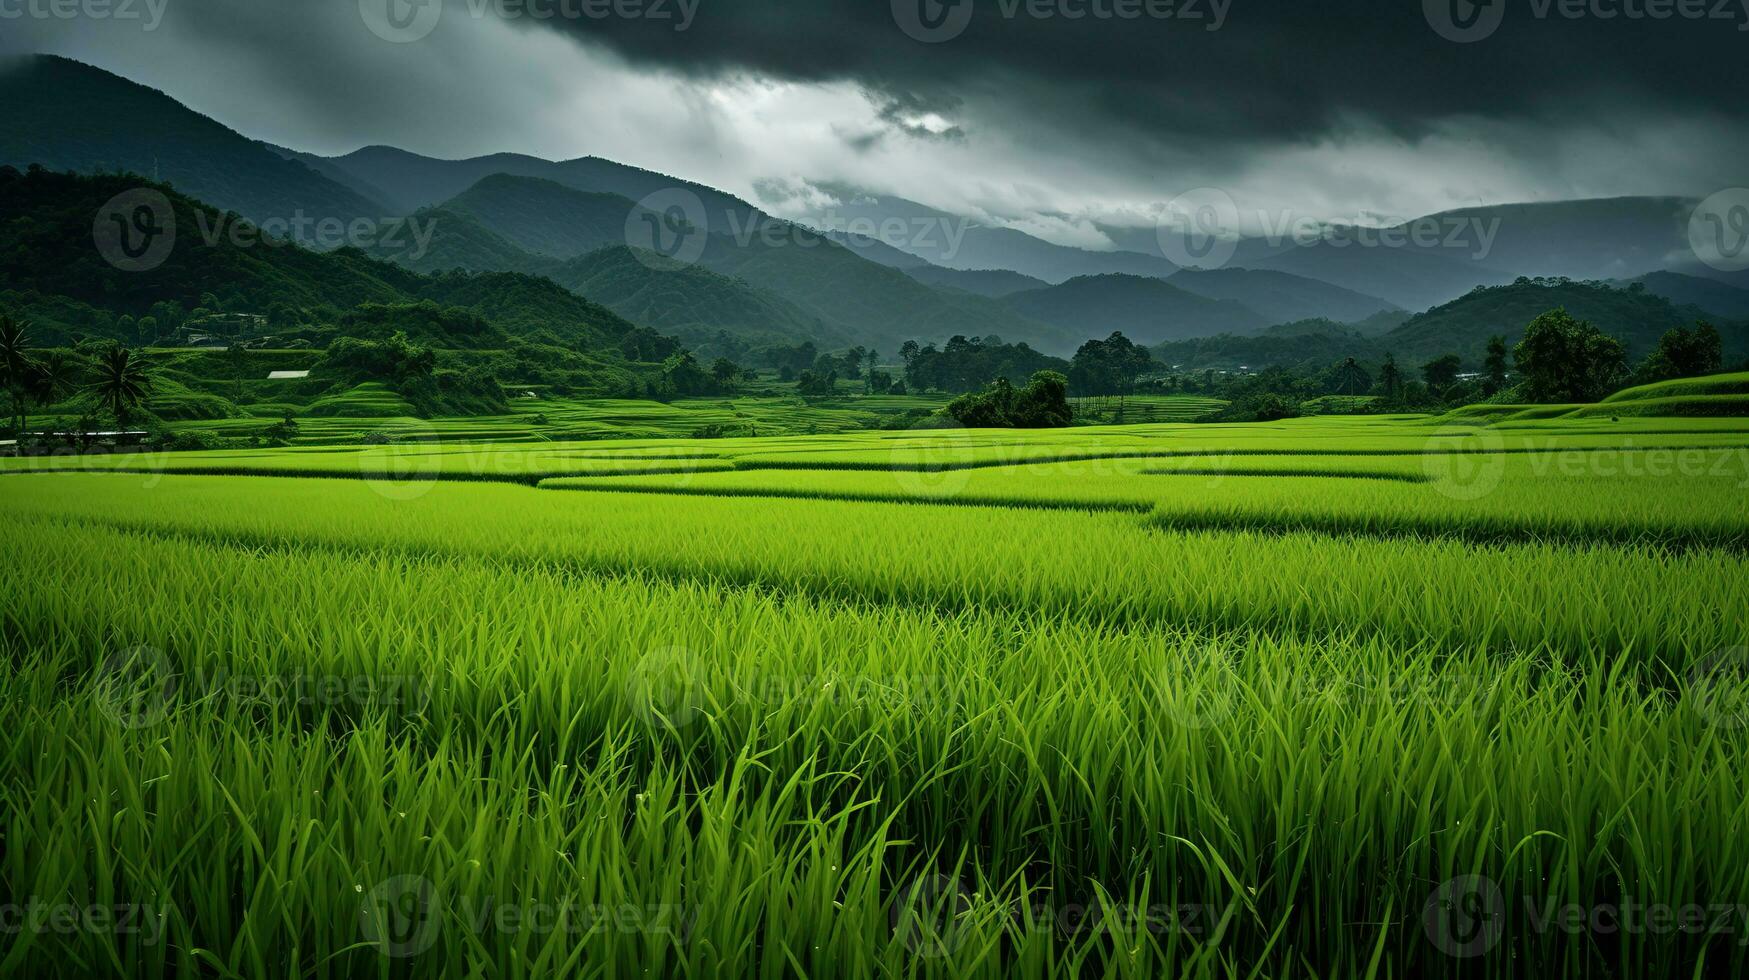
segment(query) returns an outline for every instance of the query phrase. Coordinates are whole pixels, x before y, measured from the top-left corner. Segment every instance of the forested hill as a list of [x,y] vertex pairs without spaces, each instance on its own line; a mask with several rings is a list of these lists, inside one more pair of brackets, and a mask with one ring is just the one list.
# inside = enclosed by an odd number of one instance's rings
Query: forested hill
[[1527,325],[1540,314],[1559,307],[1624,342],[1632,360],[1645,356],[1667,330],[1704,320],[1719,328],[1728,360],[1749,354],[1749,323],[1717,317],[1693,306],[1675,304],[1634,283],[1620,288],[1603,283],[1550,279],[1524,279],[1508,285],[1478,288],[1457,300],[1415,316],[1383,335],[1373,337],[1348,325],[1318,319],[1280,325],[1253,336],[1224,335],[1160,344],[1153,351],[1162,362],[1193,368],[1220,368],[1318,365],[1349,357],[1375,362],[1389,352],[1405,363],[1418,364],[1448,353],[1458,354],[1467,367],[1480,368],[1489,337],[1504,336],[1509,346],[1520,341]]
[[[252,226],[165,186],[126,175],[82,177],[34,168],[25,172],[0,167],[0,294],[9,308],[35,320],[42,342],[57,342],[74,333],[133,342],[141,339],[130,322],[170,310],[244,312],[269,316],[277,331],[307,331],[336,323],[342,313],[363,304],[390,306],[426,303],[465,310],[509,335],[542,336],[579,350],[612,347],[633,327],[626,319],[545,279],[516,273],[423,275],[369,257],[351,246],[326,252],[260,237]],[[149,218],[166,238],[174,227],[173,242],[152,268],[124,272],[94,240],[94,220],[135,220],[135,205],[155,201],[169,212]],[[138,199],[119,215],[108,215],[112,200],[133,191]],[[373,228],[374,235],[413,235],[412,228]]]
[[1557,306],[1624,342],[1632,358],[1648,353],[1667,330],[1703,319],[1712,320],[1724,336],[1727,353],[1741,352],[1749,341],[1743,324],[1718,319],[1695,307],[1676,305],[1636,284],[1623,289],[1599,282],[1522,278],[1510,284],[1478,288],[1463,297],[1412,317],[1379,340],[1380,345],[1408,358],[1428,358],[1455,352],[1468,364],[1480,364],[1489,336],[1504,335],[1509,345],[1517,343],[1531,319]]
[[224,210],[233,210],[257,222],[298,216],[377,219],[391,213],[388,207],[189,108],[168,95],[94,67],[60,57],[0,58],[0,164],[22,168],[35,163],[52,170],[85,173],[139,173],[174,184],[179,190]]

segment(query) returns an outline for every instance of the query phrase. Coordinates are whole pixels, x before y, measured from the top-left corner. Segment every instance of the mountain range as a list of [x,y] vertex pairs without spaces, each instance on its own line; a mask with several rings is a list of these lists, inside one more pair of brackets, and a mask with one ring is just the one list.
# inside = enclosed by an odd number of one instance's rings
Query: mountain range
[[[558,162],[512,153],[445,161],[382,145],[328,158],[252,140],[151,89],[74,60],[43,56],[0,62],[0,165],[157,178],[192,199],[259,223],[298,217],[378,221],[407,214],[429,239],[361,242],[362,252],[417,273],[509,274],[546,282],[630,321],[698,343],[725,337],[741,347],[809,342],[826,351],[860,344],[890,352],[906,340],[941,342],[952,336],[997,336],[1061,356],[1116,329],[1147,345],[1211,337],[1265,337],[1273,324],[1325,321],[1369,335],[1396,326],[1405,352],[1441,346],[1469,356],[1476,339],[1443,309],[1454,302],[1474,310],[1477,287],[1510,287],[1525,275],[1607,280],[1679,312],[1735,321],[1749,314],[1749,278],[1700,267],[1685,255],[1686,221],[1694,202],[1679,198],[1626,198],[1472,208],[1419,218],[1389,231],[1330,225],[1313,242],[1242,238],[1223,268],[1180,268],[1154,228],[1091,225],[1112,247],[1095,250],[1054,243],[993,220],[956,215],[903,198],[828,185],[831,208],[788,221],[719,189],[593,156]],[[1642,321],[1620,327],[1633,346],[1670,317],[1648,305]],[[1543,302],[1533,291],[1489,315],[1513,318]],[[656,254],[650,234],[690,245],[692,254]]]
[[1472,369],[1482,365],[1489,338],[1502,335],[1510,347],[1518,342],[1531,319],[1557,306],[1624,342],[1631,361],[1645,357],[1665,331],[1705,320],[1720,328],[1728,360],[1749,355],[1749,321],[1667,298],[1652,288],[1654,283],[1668,292],[1713,297],[1720,291],[1743,293],[1718,283],[1672,273],[1662,273],[1624,287],[1604,282],[1525,278],[1505,285],[1481,287],[1455,300],[1407,318],[1380,333],[1364,327],[1320,318],[1276,325],[1258,333],[1187,339],[1154,345],[1161,361],[1189,369],[1279,366],[1320,368],[1348,356],[1374,363],[1391,353],[1410,368],[1447,353],[1455,353]]

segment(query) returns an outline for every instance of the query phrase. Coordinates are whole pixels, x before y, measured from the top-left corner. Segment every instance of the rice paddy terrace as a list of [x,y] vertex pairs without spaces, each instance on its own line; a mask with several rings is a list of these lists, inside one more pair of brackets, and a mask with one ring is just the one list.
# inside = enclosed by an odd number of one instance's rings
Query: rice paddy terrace
[[138,930],[15,929],[0,968],[250,976],[1396,976],[1733,975],[1749,965],[1749,419],[1619,414],[1547,419],[1322,418],[1253,425],[1154,424],[1035,432],[949,430],[698,440],[456,441],[0,461],[6,745],[0,752],[0,882],[45,908],[132,909]]

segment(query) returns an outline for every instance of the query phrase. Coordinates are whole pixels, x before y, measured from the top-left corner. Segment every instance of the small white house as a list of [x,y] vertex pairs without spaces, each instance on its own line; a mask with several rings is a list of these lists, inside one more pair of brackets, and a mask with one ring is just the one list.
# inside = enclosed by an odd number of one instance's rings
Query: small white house
[[308,378],[311,374],[311,370],[296,370],[292,371],[272,371],[268,376],[268,380],[295,380]]

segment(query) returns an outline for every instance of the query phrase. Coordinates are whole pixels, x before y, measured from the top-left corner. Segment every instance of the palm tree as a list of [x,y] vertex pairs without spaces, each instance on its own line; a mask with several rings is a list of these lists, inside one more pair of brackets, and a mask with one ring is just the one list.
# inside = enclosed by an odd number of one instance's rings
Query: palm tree
[[33,367],[32,362],[28,355],[28,322],[15,320],[9,316],[0,315],[0,387],[5,390],[11,401],[13,421],[21,435],[26,421],[25,402]]
[[119,426],[126,428],[131,412],[143,402],[152,389],[152,380],[138,359],[125,347],[115,346],[106,351],[99,359],[96,379],[88,388],[115,417]]
[[38,407],[46,409],[66,399],[78,389],[75,367],[61,353],[50,353],[37,364],[31,380],[31,393]]
[[1372,387],[1372,378],[1357,362],[1354,358],[1349,357],[1337,368],[1335,380],[1338,394],[1345,395],[1362,395]]

